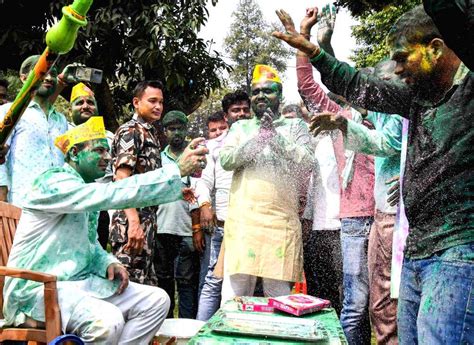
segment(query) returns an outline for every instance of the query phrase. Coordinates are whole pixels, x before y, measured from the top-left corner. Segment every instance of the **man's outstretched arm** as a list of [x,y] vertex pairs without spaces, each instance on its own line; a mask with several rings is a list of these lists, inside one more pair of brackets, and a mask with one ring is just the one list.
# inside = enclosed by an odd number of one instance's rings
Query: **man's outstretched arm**
[[[408,87],[390,82],[384,81],[373,76],[362,73],[345,63],[339,61],[322,50],[318,45],[313,43],[306,39],[303,35],[296,32],[293,21],[286,11],[281,10],[276,12],[286,30],[285,32],[273,32],[273,36],[278,38],[286,42],[291,46],[300,50],[310,57],[313,66],[317,68],[321,74],[323,83],[332,91],[343,96],[352,104],[357,105],[365,109],[393,114],[408,114],[410,108],[412,96]],[[317,16],[317,10],[315,7],[314,16]]]

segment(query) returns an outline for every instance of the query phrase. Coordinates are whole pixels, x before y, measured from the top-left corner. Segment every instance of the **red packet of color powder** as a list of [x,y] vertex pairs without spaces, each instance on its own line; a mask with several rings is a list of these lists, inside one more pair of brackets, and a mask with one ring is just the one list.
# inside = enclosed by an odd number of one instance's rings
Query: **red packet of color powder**
[[326,308],[330,307],[330,301],[319,298],[313,296],[302,294],[294,294],[291,295],[269,298],[269,305],[274,308],[293,315],[298,316],[310,313]]
[[269,302],[265,300],[262,300],[262,298],[254,297],[246,297],[242,296],[244,297],[235,297],[234,300],[239,303],[238,304],[238,309],[242,311],[259,312],[273,313],[274,312],[274,308],[270,306],[269,307]]

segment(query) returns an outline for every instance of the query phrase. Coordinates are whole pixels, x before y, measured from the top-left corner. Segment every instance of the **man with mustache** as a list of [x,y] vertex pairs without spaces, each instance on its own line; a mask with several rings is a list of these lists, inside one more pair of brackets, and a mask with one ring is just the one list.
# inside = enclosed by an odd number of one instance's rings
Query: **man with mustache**
[[[474,212],[474,173],[472,167],[474,163],[474,139],[472,128],[474,109],[474,74],[466,68],[456,54],[446,44],[431,18],[425,13],[422,6],[417,6],[400,17],[391,30],[387,38],[391,59],[396,62],[395,73],[405,82],[405,86],[364,74],[332,57],[295,30],[291,17],[284,11],[276,12],[286,29],[286,33],[274,32],[274,36],[305,52],[321,74],[322,80],[332,91],[344,96],[351,102],[366,109],[392,114],[400,114],[410,120],[408,139],[408,148],[403,193],[410,230],[407,240],[402,272],[398,310],[398,331],[400,344],[415,344],[419,342],[430,344],[453,343],[468,343],[473,335],[474,318],[472,312],[472,282],[474,278],[474,224],[472,216]],[[346,121],[332,121],[323,129],[340,128],[345,135],[348,129]]]
[[[64,165],[64,156],[54,145],[54,139],[68,130],[66,117],[54,108],[50,98],[55,92],[58,86],[58,70],[54,66],[45,77],[43,82],[36,91],[33,98],[15,127],[6,144],[9,149],[5,156],[6,162],[0,166],[0,193],[2,201],[7,201],[19,207],[23,206],[24,199],[30,190],[33,180],[40,174],[51,167]],[[29,73],[39,59],[40,55],[33,55],[24,60],[20,68],[20,80],[25,83]],[[3,118],[10,107],[11,103],[0,106],[0,118]]]
[[313,155],[309,146],[310,140],[307,125],[300,119],[287,119],[280,116],[279,108],[282,97],[282,83],[275,69],[265,65],[257,65],[254,70],[252,83],[251,106],[255,114],[254,118],[239,121],[232,125],[220,154],[220,163],[225,170],[234,172],[231,186],[228,210],[224,230],[225,253],[224,258],[224,277],[222,291],[222,304],[236,296],[252,296],[258,276],[262,278],[264,294],[268,296],[279,296],[289,294],[293,282],[302,280],[303,268],[303,252],[300,219],[299,221],[300,196],[306,194],[308,178],[313,164]]
[[[84,123],[93,116],[100,116],[94,92],[84,83],[81,82],[73,86],[70,99],[71,107],[71,115],[73,123],[69,127],[74,127]],[[108,211],[101,211],[99,215],[97,230],[99,238],[99,242],[104,249],[107,247],[109,233],[110,217]],[[112,174],[112,168],[109,163],[106,174],[99,182],[110,181]],[[107,141],[110,147],[114,138],[114,134],[106,129]]]
[[[104,175],[110,156],[102,117],[91,117],[87,122],[70,130],[56,139],[56,145],[65,155],[66,164],[48,170],[37,177],[26,199],[7,266],[39,271],[57,276],[58,303],[60,308],[62,332],[77,334],[87,344],[149,344],[167,315],[170,302],[164,290],[158,288],[129,282],[127,270],[115,257],[101,248],[96,238],[95,221],[99,211],[111,208],[144,207],[171,202],[183,198],[181,177],[187,176],[200,169],[200,164],[208,150],[202,147],[195,149],[187,147],[176,164],[118,181],[106,183],[94,182]],[[3,314],[7,325],[40,327],[45,320],[43,288],[41,284],[17,278],[6,277],[5,281]],[[196,146],[205,139],[199,137],[190,144]]]

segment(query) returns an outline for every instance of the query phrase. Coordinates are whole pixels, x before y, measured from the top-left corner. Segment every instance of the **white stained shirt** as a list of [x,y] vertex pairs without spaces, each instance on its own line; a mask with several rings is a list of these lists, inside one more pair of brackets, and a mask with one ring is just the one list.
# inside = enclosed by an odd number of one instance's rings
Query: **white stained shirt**
[[[215,208],[217,220],[225,221],[227,216],[227,211],[229,199],[229,193],[232,181],[233,172],[224,170],[220,163],[219,155],[220,151],[224,145],[228,131],[216,138],[209,140],[206,145],[209,150],[207,157],[207,164],[205,168],[202,172],[201,178],[197,180],[195,189],[199,205],[200,206],[205,202],[211,203]],[[216,193],[213,201],[211,197],[212,193]]]
[[[48,169],[57,166],[62,166],[64,163],[64,155],[54,144],[54,140],[60,135],[66,132],[68,128],[66,118],[51,105],[47,116],[43,111],[39,104],[32,100],[15,126],[7,142],[10,148],[6,156],[6,163],[0,166],[0,186],[8,186],[8,202],[18,207],[22,207],[31,190],[31,186],[35,178]],[[0,107],[0,119],[3,119],[11,106],[11,102]]]
[[332,140],[330,133],[319,135],[315,144],[315,152],[316,164],[309,185],[306,208],[303,215],[304,219],[313,219],[312,230],[333,230],[340,229],[341,225],[339,217],[340,203],[340,186],[335,155]]

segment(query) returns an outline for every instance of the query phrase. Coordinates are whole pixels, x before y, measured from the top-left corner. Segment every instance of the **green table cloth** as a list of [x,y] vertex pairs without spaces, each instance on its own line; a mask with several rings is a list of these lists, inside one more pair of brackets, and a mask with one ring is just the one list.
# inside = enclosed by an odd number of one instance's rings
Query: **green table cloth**
[[[328,335],[327,339],[315,342],[299,341],[266,337],[254,337],[245,335],[225,334],[212,331],[212,325],[220,321],[225,312],[240,313],[250,313],[264,315],[273,315],[276,317],[287,317],[292,315],[277,311],[273,314],[267,313],[251,312],[238,310],[238,303],[234,301],[228,301],[201,329],[188,343],[193,345],[214,344],[267,344],[308,344],[312,343],[337,345],[342,344],[348,344],[336,313],[333,308],[327,308],[317,312],[297,317],[319,321],[326,330]],[[264,302],[267,298],[261,298]]]

